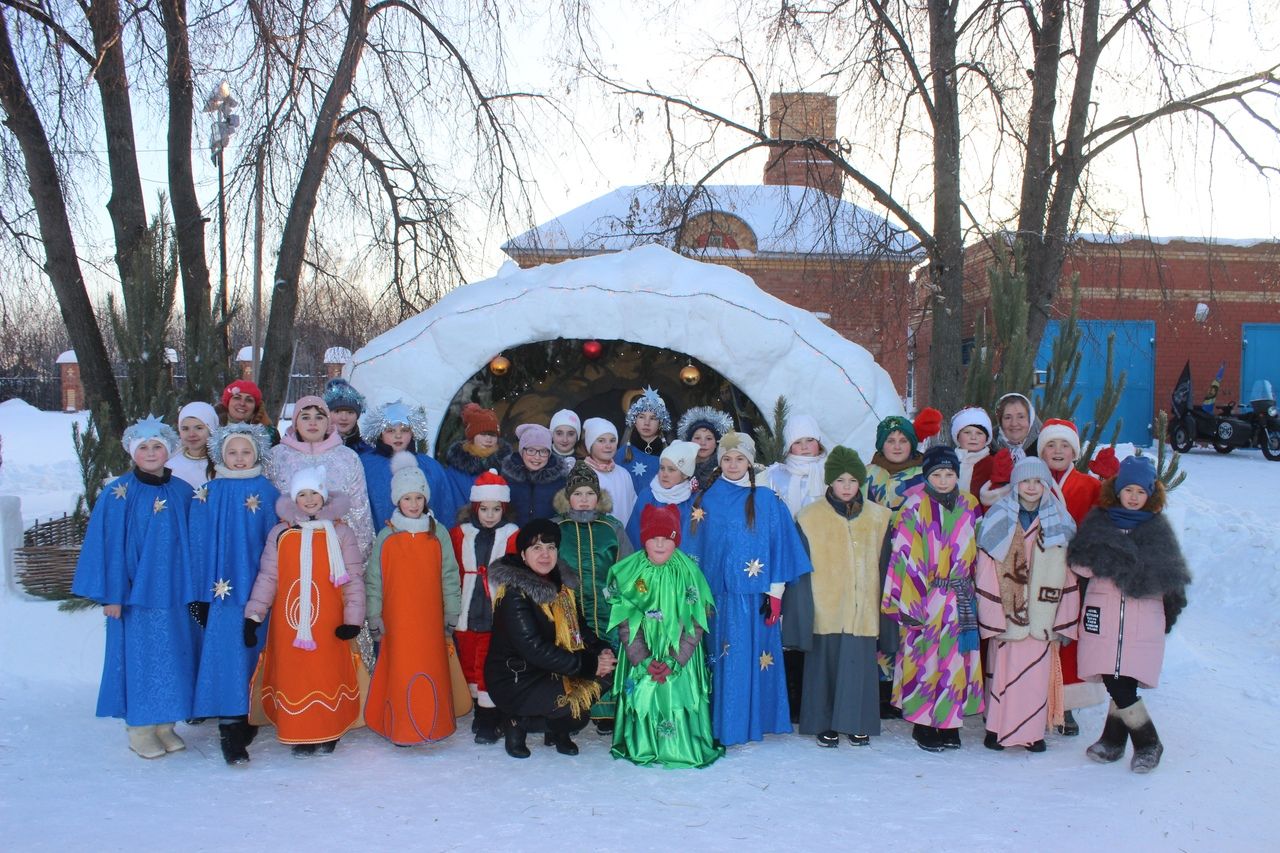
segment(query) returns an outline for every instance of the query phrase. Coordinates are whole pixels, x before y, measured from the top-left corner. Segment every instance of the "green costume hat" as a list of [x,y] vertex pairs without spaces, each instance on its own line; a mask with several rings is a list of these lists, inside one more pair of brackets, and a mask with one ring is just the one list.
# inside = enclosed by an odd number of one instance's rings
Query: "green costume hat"
[[855,450],[842,446],[835,446],[828,455],[825,465],[824,474],[824,481],[828,486],[836,479],[846,473],[850,473],[860,484],[866,480],[866,467]]
[[593,490],[599,498],[601,491],[601,487],[598,475],[590,466],[583,461],[578,461],[567,475],[564,491],[566,497],[570,496],[579,488],[585,486]]
[[883,447],[890,434],[895,431],[902,432],[910,442],[911,452],[915,454],[918,443],[917,436],[912,422],[905,417],[896,415],[887,417],[880,422],[877,428],[876,439],[876,452],[883,452]]

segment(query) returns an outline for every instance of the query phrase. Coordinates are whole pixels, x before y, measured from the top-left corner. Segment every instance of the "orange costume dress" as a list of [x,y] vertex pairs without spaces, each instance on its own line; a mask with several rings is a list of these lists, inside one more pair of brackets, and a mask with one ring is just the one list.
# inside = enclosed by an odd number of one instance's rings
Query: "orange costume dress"
[[340,624],[359,625],[364,621],[365,600],[359,545],[352,529],[339,520],[349,502],[343,494],[334,493],[314,520],[306,517],[290,498],[282,495],[276,507],[282,521],[271,532],[244,616],[260,621],[271,611],[267,638],[253,682],[260,687],[261,708],[267,719],[276,726],[279,741],[290,744],[317,744],[336,740],[358,723],[361,703],[358,672],[361,666],[356,641],[336,638],[335,630]]
[[365,710],[366,726],[400,746],[442,740],[456,730],[446,635],[457,622],[459,606],[458,568],[446,529],[427,516],[416,519],[405,518],[397,508],[376,539],[365,578],[369,625],[382,631],[382,640]]

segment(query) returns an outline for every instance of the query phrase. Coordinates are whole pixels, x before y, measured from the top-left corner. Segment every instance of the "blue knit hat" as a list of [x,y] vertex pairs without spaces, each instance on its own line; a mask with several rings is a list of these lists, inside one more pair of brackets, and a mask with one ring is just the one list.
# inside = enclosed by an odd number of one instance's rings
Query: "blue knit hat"
[[923,476],[928,477],[932,471],[941,468],[947,468],[958,474],[960,469],[960,464],[958,456],[953,448],[943,445],[936,445],[925,452],[921,465]]
[[1115,479],[1114,488],[1117,495],[1128,485],[1137,485],[1150,495],[1153,491],[1156,477],[1155,465],[1149,457],[1135,456],[1128,457],[1122,461]]
[[364,412],[365,404],[365,398],[346,379],[339,377],[327,381],[323,398],[330,411],[338,409],[346,409],[354,411],[358,416]]

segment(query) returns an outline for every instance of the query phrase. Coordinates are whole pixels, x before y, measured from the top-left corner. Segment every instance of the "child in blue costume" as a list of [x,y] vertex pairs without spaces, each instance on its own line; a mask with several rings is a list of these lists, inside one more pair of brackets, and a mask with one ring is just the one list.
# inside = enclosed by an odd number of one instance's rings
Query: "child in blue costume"
[[243,642],[243,612],[253,585],[270,529],[278,522],[275,508],[279,493],[262,471],[270,452],[270,436],[262,425],[230,424],[214,431],[209,440],[209,453],[215,464],[216,477],[196,493],[190,510],[191,562],[200,586],[199,601],[193,609],[205,629],[196,677],[194,712],[197,717],[218,717],[223,760],[232,765],[249,762],[247,747],[258,730],[248,723],[250,696],[249,686],[261,649],[261,639],[248,649]]
[[659,457],[656,474],[648,480],[638,495],[631,517],[626,526],[628,538],[635,543],[640,535],[641,514],[645,506],[656,505],[672,505],[677,507],[680,515],[680,526],[681,538],[687,542],[689,534],[689,524],[693,498],[692,479],[695,468],[698,444],[677,440],[668,444]]
[[762,739],[766,733],[791,733],[791,726],[780,628],[781,598],[786,584],[813,570],[787,506],[766,486],[755,486],[754,443],[745,433],[727,432],[718,445],[719,466],[695,497],[691,513],[689,553],[697,559],[717,604],[704,641],[713,678],[712,701],[713,728],[718,741],[726,746]]
[[[635,491],[638,496],[657,473],[660,455],[668,444],[668,437],[672,430],[672,421],[665,403],[654,387],[647,387],[634,400],[627,409],[624,422],[624,430],[615,461],[631,475]],[[639,508],[635,512],[638,525]]]
[[414,453],[430,488],[433,514],[446,523],[452,523],[464,502],[443,466],[428,454],[415,452],[415,443],[427,441],[429,428],[426,412],[419,406],[412,406],[399,399],[368,410],[360,419],[360,431],[365,440],[374,446],[373,451],[359,456],[364,469],[375,537],[385,525],[396,508],[391,500],[391,458],[398,450]]
[[155,758],[186,748],[174,730],[175,721],[191,718],[198,629],[187,608],[200,594],[189,562],[188,511],[194,490],[164,467],[169,455],[179,446],[174,429],[151,416],[127,428],[121,441],[133,459],[135,469],[107,484],[94,506],[80,554],[72,590],[74,594],[101,603],[107,617],[104,665],[96,711],[97,716],[125,718],[131,750],[144,758]]

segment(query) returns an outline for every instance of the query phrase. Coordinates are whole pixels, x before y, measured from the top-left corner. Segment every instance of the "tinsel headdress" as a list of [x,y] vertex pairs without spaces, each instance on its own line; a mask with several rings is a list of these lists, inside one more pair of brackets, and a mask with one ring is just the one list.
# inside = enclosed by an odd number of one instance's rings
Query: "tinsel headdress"
[[265,468],[269,460],[271,448],[271,440],[266,428],[260,424],[230,423],[214,430],[207,441],[209,455],[215,465],[224,465],[223,456],[223,449],[227,440],[236,436],[244,437],[253,444],[256,454],[256,464]]
[[717,441],[728,432],[733,430],[733,421],[728,414],[708,406],[698,406],[686,411],[680,419],[677,428],[677,437],[685,441],[690,441],[693,433],[698,428],[705,427],[715,434]]
[[669,433],[673,427],[668,409],[664,401],[655,389],[651,387],[646,387],[641,394],[631,404],[627,411],[625,418],[625,427],[631,427],[640,412],[651,412],[659,418],[660,428],[663,433]]
[[145,441],[154,439],[159,440],[165,445],[168,453],[172,456],[179,444],[179,438],[175,430],[158,418],[151,414],[129,426],[124,432],[121,440],[123,445],[131,456],[137,448]]
[[362,438],[372,444],[376,443],[383,431],[393,426],[404,425],[410,428],[416,441],[426,440],[429,432],[428,415],[423,407],[406,403],[402,400],[397,399],[372,408],[364,413],[359,420],[359,427]]

